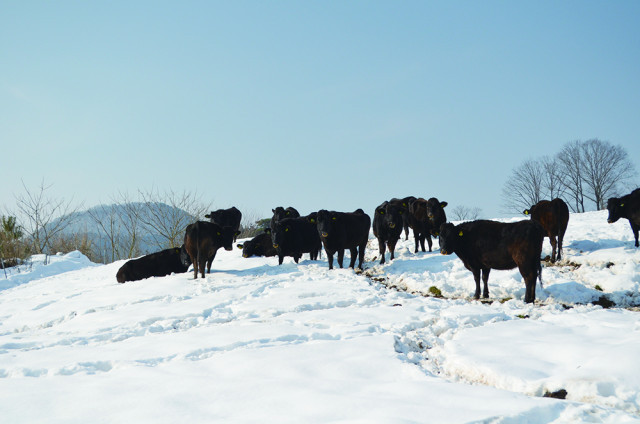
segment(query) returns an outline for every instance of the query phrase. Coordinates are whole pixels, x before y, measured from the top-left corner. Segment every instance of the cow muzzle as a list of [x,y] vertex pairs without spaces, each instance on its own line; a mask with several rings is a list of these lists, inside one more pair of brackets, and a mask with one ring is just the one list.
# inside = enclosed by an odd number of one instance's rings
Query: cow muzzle
[[396,226],[396,224],[394,223],[389,223],[389,227],[392,229],[394,229]]
[[444,249],[440,249],[440,253],[443,255],[448,255],[451,253],[449,252],[448,252]]
[[273,246],[276,250],[279,246],[279,244],[274,243]]
[[328,233],[326,232],[321,232],[321,234],[320,234],[322,238],[324,238],[328,237]]

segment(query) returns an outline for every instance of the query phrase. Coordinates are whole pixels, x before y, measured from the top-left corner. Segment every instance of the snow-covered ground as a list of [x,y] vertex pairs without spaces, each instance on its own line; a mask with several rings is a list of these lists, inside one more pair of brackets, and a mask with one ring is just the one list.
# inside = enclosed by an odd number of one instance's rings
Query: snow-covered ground
[[[177,422],[380,423],[509,423],[640,422],[640,315],[632,307],[640,304],[640,250],[635,248],[627,220],[608,225],[605,211],[571,215],[562,264],[543,267],[544,290],[537,286],[535,305],[523,304],[524,285],[518,271],[492,271],[489,283],[492,302],[473,301],[474,279],[457,258],[433,252],[412,254],[413,240],[401,241],[396,260],[378,266],[377,240],[371,239],[364,273],[346,269],[329,271],[324,253],[320,261],[303,260],[298,266],[289,258],[279,267],[276,258],[242,258],[239,251],[220,251],[207,278],[194,280],[192,272],[117,285],[114,275],[124,261],[106,265],[94,265],[77,252],[53,257],[46,267],[36,257],[31,268],[0,275],[0,422],[14,423],[125,422],[173,423]],[[602,298],[628,308],[605,309],[589,304]],[[565,389],[566,401],[542,396]],[[444,298],[426,297],[433,285],[440,290]],[[542,254],[551,253],[547,240]]]

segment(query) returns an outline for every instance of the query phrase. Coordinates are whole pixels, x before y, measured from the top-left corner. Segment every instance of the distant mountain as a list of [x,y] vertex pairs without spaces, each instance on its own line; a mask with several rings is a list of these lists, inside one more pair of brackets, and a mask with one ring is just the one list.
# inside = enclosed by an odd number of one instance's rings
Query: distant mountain
[[[135,234],[137,242],[134,256],[151,253],[169,247],[169,240],[161,234],[167,234],[169,229],[176,233],[182,233],[188,224],[193,222],[197,219],[181,209],[162,203],[151,203],[134,202],[123,204],[99,205],[85,211],[73,213],[70,223],[63,232],[64,235],[86,234],[91,239],[93,248],[97,257],[108,260],[112,258],[112,238],[116,241],[117,259],[127,258],[133,238],[132,223],[136,223]],[[52,226],[69,216],[59,218],[50,224]],[[165,229],[160,232],[157,228]]]

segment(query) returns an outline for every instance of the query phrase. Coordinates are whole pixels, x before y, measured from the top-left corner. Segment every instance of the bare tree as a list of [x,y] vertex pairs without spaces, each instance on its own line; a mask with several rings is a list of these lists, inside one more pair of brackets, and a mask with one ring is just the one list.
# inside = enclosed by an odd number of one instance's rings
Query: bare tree
[[561,183],[565,190],[565,194],[570,200],[568,203],[573,212],[585,212],[583,182],[582,150],[579,141],[575,141],[565,145],[562,149],[556,156],[559,165],[559,174]]
[[47,192],[51,187],[42,180],[40,186],[37,190],[29,190],[23,182],[22,183],[25,193],[16,197],[17,207],[23,216],[22,225],[31,244],[34,253],[52,253],[52,242],[57,237],[74,222],[79,206],[72,206],[72,200],[66,201],[63,199],[54,199],[48,196]]
[[607,199],[617,194],[616,190],[618,185],[631,179],[635,174],[634,166],[629,159],[626,150],[620,146],[615,146],[607,142],[604,142],[597,139],[594,139],[581,143],[582,175],[584,185],[588,190],[584,193],[587,198],[595,203],[597,211],[605,208]]
[[523,210],[540,201],[543,196],[544,174],[544,167],[542,162],[538,160],[528,159],[521,165],[513,170],[508,180],[502,190],[503,204],[505,211],[519,213]]
[[544,156],[541,160],[541,164],[543,169],[542,190],[544,194],[544,198],[551,200],[555,198],[562,198],[566,191],[566,187],[562,184],[561,171],[561,165],[557,157]]
[[204,204],[196,193],[185,191],[179,193],[169,189],[162,194],[157,190],[152,189],[145,192],[139,191],[144,207],[139,216],[141,222],[152,236],[158,249],[178,247],[182,244],[185,230],[188,224],[192,223],[211,209],[211,204]]
[[478,219],[481,213],[481,209],[477,207],[470,207],[459,205],[451,210],[450,219],[457,221],[469,221]]

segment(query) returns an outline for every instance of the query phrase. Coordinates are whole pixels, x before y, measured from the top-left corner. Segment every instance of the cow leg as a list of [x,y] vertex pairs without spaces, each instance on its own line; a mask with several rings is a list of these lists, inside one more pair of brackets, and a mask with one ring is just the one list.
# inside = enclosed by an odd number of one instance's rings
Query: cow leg
[[[432,242],[430,233],[427,232],[426,237],[425,237],[427,241],[429,249],[429,252],[432,252]],[[424,252],[424,248],[423,246],[423,250]]]
[[551,262],[554,263],[556,262],[557,245],[557,241],[555,236],[551,236],[550,234],[549,238],[552,248]]
[[473,269],[472,271],[476,287],[474,296],[475,300],[480,298],[480,269]]
[[413,253],[418,253],[419,245],[419,233],[418,231],[414,229],[413,232],[414,232],[415,246],[415,252]]
[[560,261],[562,254],[562,245],[563,239],[562,235],[558,235],[557,240],[557,255],[556,260]]
[[639,234],[640,226],[637,226],[632,223],[631,222],[631,226],[635,239],[635,247],[639,247],[639,243],[638,238],[639,240]]
[[394,258],[395,247],[397,242],[397,240],[391,240],[388,242],[388,246],[390,253],[390,260],[393,260]]
[[[386,246],[384,241],[380,238],[378,238],[379,246],[379,252],[381,257],[380,262],[380,264],[384,264],[385,262],[385,258]],[[393,256],[393,252],[391,255]]]
[[364,256],[366,248],[366,241],[365,243],[359,246],[358,252],[359,266],[357,266],[361,269],[363,269],[362,267],[364,260]]
[[522,265],[522,264],[518,266],[520,272],[525,282],[525,299],[524,299],[526,303],[533,303],[535,300],[535,292],[536,282],[538,278],[538,264],[532,263],[528,265]]
[[198,262],[199,267],[199,271],[201,275],[202,278],[205,278],[205,272],[206,260],[204,257],[204,255],[198,255],[200,256]]
[[350,263],[349,267],[352,268],[354,268],[358,255],[358,250],[357,245],[356,247],[350,248]]
[[405,237],[405,241],[407,241],[409,236],[409,226],[407,225],[408,226],[404,226]]
[[489,278],[490,268],[486,268],[482,269],[483,292],[483,298],[489,298],[488,280]]
[[420,243],[422,251],[422,252],[426,252],[425,245],[425,237],[424,233],[421,233],[420,236]]
[[329,268],[330,270],[333,269],[333,256],[335,252],[336,251],[333,251],[327,250],[325,247],[325,251],[328,259]]
[[343,267],[344,249],[340,249],[336,252],[338,252],[337,261],[339,265],[340,268],[344,268]]
[[217,252],[215,250],[212,255],[207,262],[207,273],[210,273],[212,263],[215,257]]

